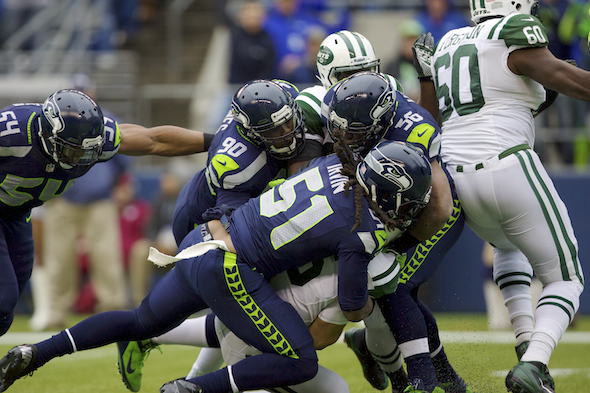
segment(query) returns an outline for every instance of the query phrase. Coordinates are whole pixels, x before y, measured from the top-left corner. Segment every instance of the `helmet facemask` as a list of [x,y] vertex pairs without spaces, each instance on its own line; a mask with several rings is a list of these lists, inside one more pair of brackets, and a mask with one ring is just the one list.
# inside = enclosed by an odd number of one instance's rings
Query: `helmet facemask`
[[247,132],[256,140],[263,144],[265,149],[276,158],[280,160],[284,160],[292,158],[299,154],[303,148],[304,138],[304,125],[302,112],[297,104],[295,108],[284,106],[281,111],[274,114],[276,119],[275,125],[271,127],[253,127]]

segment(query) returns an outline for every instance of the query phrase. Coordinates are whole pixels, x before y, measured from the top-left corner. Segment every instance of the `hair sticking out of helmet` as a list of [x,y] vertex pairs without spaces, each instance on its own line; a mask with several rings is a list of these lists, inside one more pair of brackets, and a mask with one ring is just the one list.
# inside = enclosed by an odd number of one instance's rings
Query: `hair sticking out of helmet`
[[396,111],[396,90],[384,76],[371,72],[360,72],[346,79],[337,86],[329,105],[327,127],[330,134],[335,141],[344,138],[343,142],[349,145],[353,151],[361,155],[366,153],[385,136],[392,124]]
[[100,108],[93,99],[84,93],[76,90],[66,89],[56,92],[47,98],[42,107],[42,112],[39,117],[39,134],[45,152],[64,169],[70,169],[76,166],[88,166],[97,162],[105,142],[104,129],[104,118]]
[[528,14],[535,15],[539,3],[535,0],[469,0],[471,16],[471,20],[476,24],[482,21],[482,19],[492,17],[501,17],[509,15],[513,13]]
[[266,150],[274,157],[280,160],[284,160],[292,158],[299,154],[303,148],[305,140],[305,130],[302,112],[292,95],[279,84],[269,80],[255,80],[244,85],[236,92],[232,100],[231,109],[233,117],[240,125],[239,130],[244,136],[258,146]]
[[417,218],[420,212],[426,205],[430,199],[432,170],[428,160],[420,150],[407,143],[395,141],[383,141],[374,147],[357,167],[356,178],[358,182],[373,201],[392,218],[400,219],[408,225]]
[[334,84],[343,79],[357,72],[368,71],[379,72],[380,59],[376,57],[373,47],[369,40],[359,33],[343,30],[339,32],[332,34],[325,38],[321,45],[317,55],[317,62],[318,78],[324,87],[328,89]]

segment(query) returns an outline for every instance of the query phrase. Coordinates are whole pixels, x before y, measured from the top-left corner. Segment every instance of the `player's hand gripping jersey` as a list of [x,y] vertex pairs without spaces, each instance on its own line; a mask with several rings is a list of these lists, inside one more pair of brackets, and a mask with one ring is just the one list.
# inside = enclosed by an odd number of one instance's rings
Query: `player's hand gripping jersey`
[[[451,31],[441,38],[435,49],[432,61],[433,72],[440,112],[443,119],[443,161],[448,164],[466,164],[480,161],[481,157],[492,157],[512,147],[524,144],[532,147],[534,143],[533,113],[545,100],[545,91],[542,85],[528,77],[516,75],[508,68],[507,61],[508,55],[515,50],[530,47],[545,47],[548,43],[545,28],[536,17],[526,14],[513,14],[503,18],[486,20],[473,27],[467,27]],[[476,126],[479,133],[470,132]]]
[[[40,145],[39,130],[39,119],[42,109],[42,104],[18,104],[5,107],[0,113],[0,218],[16,218],[49,200],[60,195],[73,185],[74,180],[86,173],[91,166],[76,166],[69,170],[65,170],[48,156]],[[117,123],[108,117],[104,117],[106,141],[98,161],[107,161],[117,152],[120,142],[120,135]]]

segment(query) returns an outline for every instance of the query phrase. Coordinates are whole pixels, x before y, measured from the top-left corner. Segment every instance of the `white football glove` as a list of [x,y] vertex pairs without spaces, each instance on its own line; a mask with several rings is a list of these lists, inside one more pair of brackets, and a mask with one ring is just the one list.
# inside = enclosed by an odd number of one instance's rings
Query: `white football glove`
[[406,261],[407,255],[391,251],[387,252],[380,252],[371,260],[368,266],[368,286],[369,294],[372,298],[377,299],[385,295],[395,292],[399,282],[399,278]]
[[412,47],[413,55],[414,58],[413,63],[418,75],[419,80],[432,80],[431,61],[434,50],[434,39],[431,33],[427,33],[421,35],[414,43]]

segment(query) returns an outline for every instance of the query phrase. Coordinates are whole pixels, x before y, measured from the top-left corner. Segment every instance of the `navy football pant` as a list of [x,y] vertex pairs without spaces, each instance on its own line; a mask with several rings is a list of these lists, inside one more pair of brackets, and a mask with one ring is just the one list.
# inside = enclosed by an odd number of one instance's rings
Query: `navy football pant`
[[[69,329],[77,350],[89,349],[120,341],[139,340],[157,336],[174,328],[191,315],[209,306],[223,323],[245,342],[258,348],[263,354],[247,358],[232,366],[232,378],[241,391],[272,387],[294,385],[310,379],[317,373],[317,358],[312,337],[307,327],[292,306],[279,298],[264,278],[245,264],[236,262],[236,255],[215,249],[200,257],[181,261],[160,281],[136,310],[107,312],[90,317]],[[38,344],[39,352],[35,366],[39,366],[52,358],[74,351],[65,330],[57,336]],[[222,392],[231,391],[227,368],[192,380],[209,392]],[[194,236],[188,235],[189,243],[194,245]]]
[[20,296],[24,290],[31,276],[34,258],[34,249],[32,233],[32,225],[30,221],[30,211],[17,219],[0,219],[0,335],[1,336],[7,332],[12,323],[14,315],[14,309]]

